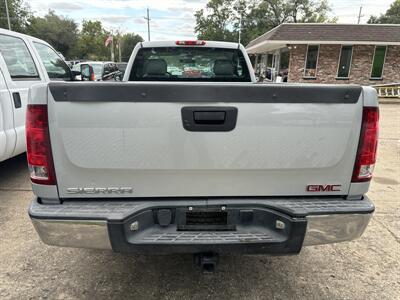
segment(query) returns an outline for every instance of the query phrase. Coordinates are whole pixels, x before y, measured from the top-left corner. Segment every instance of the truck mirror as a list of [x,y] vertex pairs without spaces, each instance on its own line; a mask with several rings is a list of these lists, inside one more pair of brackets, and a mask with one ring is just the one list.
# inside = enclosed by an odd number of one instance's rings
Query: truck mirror
[[81,73],[80,71],[72,70],[71,71],[72,81],[80,80],[78,79],[81,78]]
[[95,81],[94,70],[93,72],[93,67],[87,64],[82,64],[81,67],[81,75],[82,81]]

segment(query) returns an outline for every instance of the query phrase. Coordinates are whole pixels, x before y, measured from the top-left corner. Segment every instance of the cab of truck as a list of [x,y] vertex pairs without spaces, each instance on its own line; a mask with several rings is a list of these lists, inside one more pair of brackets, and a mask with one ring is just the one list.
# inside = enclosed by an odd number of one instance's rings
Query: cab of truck
[[127,67],[123,81],[143,82],[147,81],[184,82],[233,82],[237,83],[252,82],[257,82],[250,61],[243,46],[237,43],[205,41],[168,41],[156,42],[143,42],[137,45],[133,51]]
[[26,147],[25,136],[25,117],[28,100],[29,88],[36,84],[59,80],[71,80],[70,69],[56,51],[49,44],[42,40],[15,32],[3,29],[0,29],[0,120],[4,120],[0,124],[0,161],[2,161],[25,152]]

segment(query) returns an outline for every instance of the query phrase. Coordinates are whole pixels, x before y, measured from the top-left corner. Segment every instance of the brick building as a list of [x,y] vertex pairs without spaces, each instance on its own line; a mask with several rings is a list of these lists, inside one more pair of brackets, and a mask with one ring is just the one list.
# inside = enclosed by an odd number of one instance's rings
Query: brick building
[[400,82],[400,25],[315,24],[305,23],[292,23],[280,25],[250,42],[246,48],[252,59],[256,74],[263,79],[273,81],[280,77],[289,82],[326,83],[353,83],[367,85],[373,85]]

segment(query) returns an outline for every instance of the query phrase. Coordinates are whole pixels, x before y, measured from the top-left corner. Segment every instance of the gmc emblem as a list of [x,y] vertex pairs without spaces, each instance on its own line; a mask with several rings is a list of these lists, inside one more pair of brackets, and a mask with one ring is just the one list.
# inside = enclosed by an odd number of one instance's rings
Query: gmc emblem
[[341,191],[341,185],[307,185],[306,190],[306,191],[311,192],[337,192]]

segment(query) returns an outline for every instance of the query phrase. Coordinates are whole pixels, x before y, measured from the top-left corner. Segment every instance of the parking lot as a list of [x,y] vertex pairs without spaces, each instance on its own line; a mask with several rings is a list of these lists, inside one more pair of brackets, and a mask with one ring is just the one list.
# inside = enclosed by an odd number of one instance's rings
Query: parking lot
[[0,299],[36,299],[40,298],[61,299],[119,299],[123,298],[144,299],[187,299],[240,299],[399,299],[400,289],[400,105],[384,103],[381,107],[381,127],[378,158],[375,174],[369,194],[376,206],[376,212],[365,234],[358,240],[346,243],[305,248],[298,256],[275,257],[267,256],[222,256],[216,273],[203,275],[192,264],[192,255],[152,256],[128,256],[95,250],[60,248],[48,246],[39,241],[27,214],[27,209],[32,196],[24,155],[0,164]]

